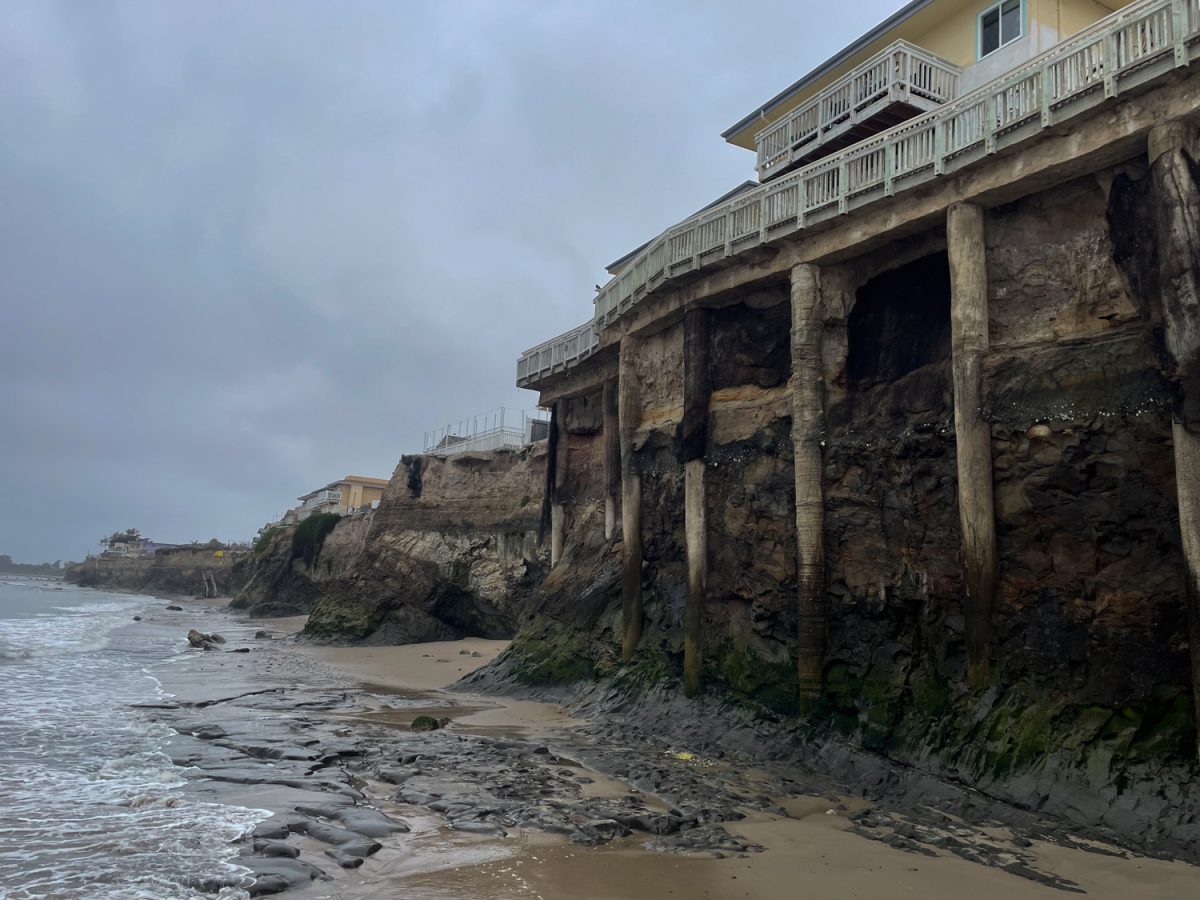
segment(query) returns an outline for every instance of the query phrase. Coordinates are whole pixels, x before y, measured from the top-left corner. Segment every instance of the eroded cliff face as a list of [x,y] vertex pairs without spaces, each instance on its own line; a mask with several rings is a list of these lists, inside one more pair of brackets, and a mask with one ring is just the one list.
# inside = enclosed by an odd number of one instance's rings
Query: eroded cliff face
[[345,576],[354,569],[364,548],[375,512],[368,512],[341,518],[324,538],[311,566],[294,549],[293,542],[296,526],[278,527],[271,532],[265,547],[254,553],[241,564],[244,569],[244,585],[231,603],[232,608],[245,609],[253,616],[283,616],[308,613],[329,584]]
[[[796,566],[786,285],[749,294],[712,313],[713,382],[706,453],[708,552],[703,687],[770,720],[799,722],[816,747],[829,736],[971,784],[1017,803],[1200,851],[1187,628],[1171,437],[1172,387],[1164,377],[1152,292],[1127,258],[1147,254],[1147,208],[1129,200],[1127,186],[1146,177],[1142,160],[986,212],[990,347],[984,367],[984,415],[991,427],[1000,575],[989,682],[974,690],[967,683],[945,233],[918,235],[847,264],[821,268],[826,435],[823,450],[828,639],[822,698],[802,705],[796,690]],[[684,573],[683,466],[673,450],[682,404],[682,326],[675,325],[643,340],[637,365],[642,411],[632,466],[642,475],[644,632],[633,661],[621,666],[620,540],[603,540],[602,480],[591,464],[577,473],[575,459],[598,460],[601,437],[584,409],[599,408],[599,393],[570,402],[567,428],[571,441],[564,562],[547,576],[513,648],[488,677],[534,685],[585,684],[604,677],[617,692],[678,684],[682,669]]]
[[523,449],[461,454],[445,458],[420,456],[404,457],[397,467],[352,562],[316,582],[306,636],[317,639],[399,643],[453,639],[464,636],[510,637],[533,587],[541,577],[548,551],[539,541],[539,518],[545,475],[545,446],[536,445]]

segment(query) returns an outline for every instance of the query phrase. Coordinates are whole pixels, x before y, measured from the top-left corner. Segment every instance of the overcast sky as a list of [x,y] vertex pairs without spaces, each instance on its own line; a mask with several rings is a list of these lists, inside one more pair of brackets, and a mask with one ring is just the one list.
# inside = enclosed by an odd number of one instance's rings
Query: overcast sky
[[424,430],[497,407],[532,408],[537,395],[513,387],[519,352],[586,320],[604,265],[753,174],[753,153],[723,143],[720,132],[903,4],[898,0],[815,2],[584,2],[210,0],[134,2],[3,0],[0,6],[0,552],[28,562],[82,557],[103,534],[134,525],[157,540],[246,539],[304,492],[349,473],[389,477],[401,454],[421,450]]

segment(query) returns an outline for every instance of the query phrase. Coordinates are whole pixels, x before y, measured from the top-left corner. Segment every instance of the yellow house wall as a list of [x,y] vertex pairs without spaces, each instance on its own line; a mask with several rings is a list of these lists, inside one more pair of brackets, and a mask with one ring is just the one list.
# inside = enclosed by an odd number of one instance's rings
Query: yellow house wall
[[351,509],[356,509],[370,504],[374,501],[381,499],[384,488],[379,486],[367,485],[349,482],[342,482],[336,486],[341,492],[340,511],[344,513]]
[[1026,0],[1024,33],[1022,38],[981,60],[977,59],[977,20],[980,13],[994,4],[995,0],[944,0],[921,11],[864,47],[830,73],[815,82],[730,139],[736,145],[755,149],[755,135],[770,124],[847,74],[854,68],[897,40],[903,39],[963,68],[963,89],[970,90],[1002,74],[1116,10],[1128,5],[1134,0],[1110,0],[1104,4],[1091,0]]
[[[1072,36],[1084,28],[1115,10],[1128,4],[1131,0],[1108,4],[1114,9],[1109,9],[1094,0],[1070,0],[1061,4],[1061,39]],[[1042,4],[1048,6],[1053,5],[1049,0],[1039,0]]]
[[991,4],[985,3],[970,3],[947,15],[932,27],[915,34],[905,39],[961,67],[973,64],[976,60],[975,22],[979,12]]

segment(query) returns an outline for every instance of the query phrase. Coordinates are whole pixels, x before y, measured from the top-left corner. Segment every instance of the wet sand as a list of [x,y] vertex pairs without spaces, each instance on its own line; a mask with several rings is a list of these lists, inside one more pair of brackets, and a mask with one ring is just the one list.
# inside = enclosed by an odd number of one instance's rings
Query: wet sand
[[[850,822],[828,799],[813,796],[781,803],[788,816],[757,814],[724,827],[763,846],[761,853],[730,859],[697,858],[645,851],[646,836],[630,836],[600,847],[577,847],[547,836],[476,840],[442,847],[423,865],[412,859],[372,866],[374,877],[359,885],[364,893],[327,896],[407,896],[430,898],[585,900],[654,900],[665,897],[767,900],[803,895],[824,898],[876,898],[912,896],[930,900],[1017,900],[1062,897],[1068,892],[948,854],[929,858],[849,832]],[[446,695],[458,702],[471,702],[469,695],[437,690],[497,656],[505,642],[471,640],[404,647],[304,648],[324,662],[368,684]],[[1036,841],[1030,849],[1040,867],[1078,885],[1077,889],[1100,900],[1157,900],[1200,892],[1200,870],[1188,864],[1071,849]],[[456,719],[451,727],[474,732],[479,725],[508,727],[535,739],[578,724],[554,705],[488,697],[474,702],[498,704],[491,709]],[[482,848],[490,844],[507,848],[503,854],[473,862],[471,855],[492,856]],[[460,656],[460,651],[479,652],[481,657]],[[605,778],[611,790],[623,783]]]
[[[616,722],[576,720],[554,705],[451,690],[447,686],[495,658],[505,642],[471,640],[399,647],[326,647],[301,645],[288,636],[302,628],[304,617],[240,622],[198,601],[184,606],[197,628],[228,631],[227,653],[193,653],[173,692],[183,701],[212,705],[166,713],[187,730],[198,717],[230,734],[206,743],[184,735],[180,740],[197,762],[196,790],[215,799],[273,810],[275,822],[288,821],[297,807],[348,802],[344,795],[362,791],[356,803],[408,824],[411,831],[378,839],[383,847],[348,870],[330,862],[329,845],[299,830],[284,838],[304,862],[325,871],[327,879],[297,885],[287,896],[341,900],[393,897],[465,900],[647,900],[670,897],[770,900],[788,897],[850,898],[921,897],[925,900],[1037,900],[1081,891],[1101,900],[1136,900],[1194,895],[1200,888],[1200,869],[1104,847],[1097,853],[994,826],[920,822],[917,836],[901,808],[877,806],[812,784],[758,768],[748,760],[705,760],[678,753],[661,735],[631,735]],[[266,764],[276,781],[257,784],[224,784],[222,772],[254,771],[263,761],[228,757],[228,748],[290,747],[297,737],[321,760],[342,753],[343,761],[299,775],[283,779],[286,760]],[[408,727],[418,714],[448,718],[444,729],[416,735]],[[658,833],[615,826],[624,809],[633,823],[684,822]],[[274,639],[254,639],[263,630]]]

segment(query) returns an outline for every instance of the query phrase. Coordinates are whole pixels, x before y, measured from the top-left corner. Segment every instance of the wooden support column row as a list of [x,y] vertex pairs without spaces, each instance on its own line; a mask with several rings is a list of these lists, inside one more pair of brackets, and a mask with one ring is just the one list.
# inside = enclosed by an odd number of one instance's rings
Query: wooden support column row
[[551,567],[557,566],[561,560],[564,540],[565,508],[562,501],[562,496],[567,483],[568,471],[568,442],[567,423],[568,401],[564,399],[555,402],[552,418],[552,426],[556,431],[554,473],[551,512]]
[[792,437],[794,458],[798,628],[797,652],[799,692],[802,699],[811,700],[820,697],[825,656],[827,607],[825,563],[823,473],[822,447],[825,437],[824,393],[821,344],[823,325],[819,269],[811,265],[798,265],[791,272]]
[[991,429],[981,414],[983,362],[989,346],[986,260],[984,237],[984,210],[976,204],[953,204],[947,212],[947,243],[951,281],[952,359],[957,459],[959,516],[966,583],[965,620],[968,681],[977,688],[987,682],[998,570],[992,472]]
[[602,389],[602,421],[603,455],[605,490],[605,541],[611,541],[615,537],[616,523],[617,498],[621,490],[621,446],[618,431],[618,382],[614,378],[604,381]]
[[629,662],[641,638],[643,613],[642,603],[641,479],[632,466],[634,436],[641,419],[641,399],[636,370],[636,358],[639,340],[626,334],[620,342],[618,373],[618,409],[622,506],[623,575],[622,588],[622,661]]
[[[1200,271],[1200,193],[1188,153],[1195,137],[1193,127],[1177,120],[1154,128],[1149,135],[1148,150],[1151,167],[1165,350],[1165,369],[1176,390],[1172,412],[1172,433],[1180,531],[1185,566],[1187,615],[1189,631],[1192,684],[1196,722],[1200,722]],[[1200,734],[1196,751],[1200,755]]]
[[691,309],[685,313],[683,321],[683,411],[677,439],[677,455],[685,471],[685,506],[684,515],[687,575],[684,621],[684,684],[686,693],[691,696],[699,690],[703,669],[703,626],[707,578],[707,541],[705,467],[711,387],[710,364],[710,312],[704,309]]

